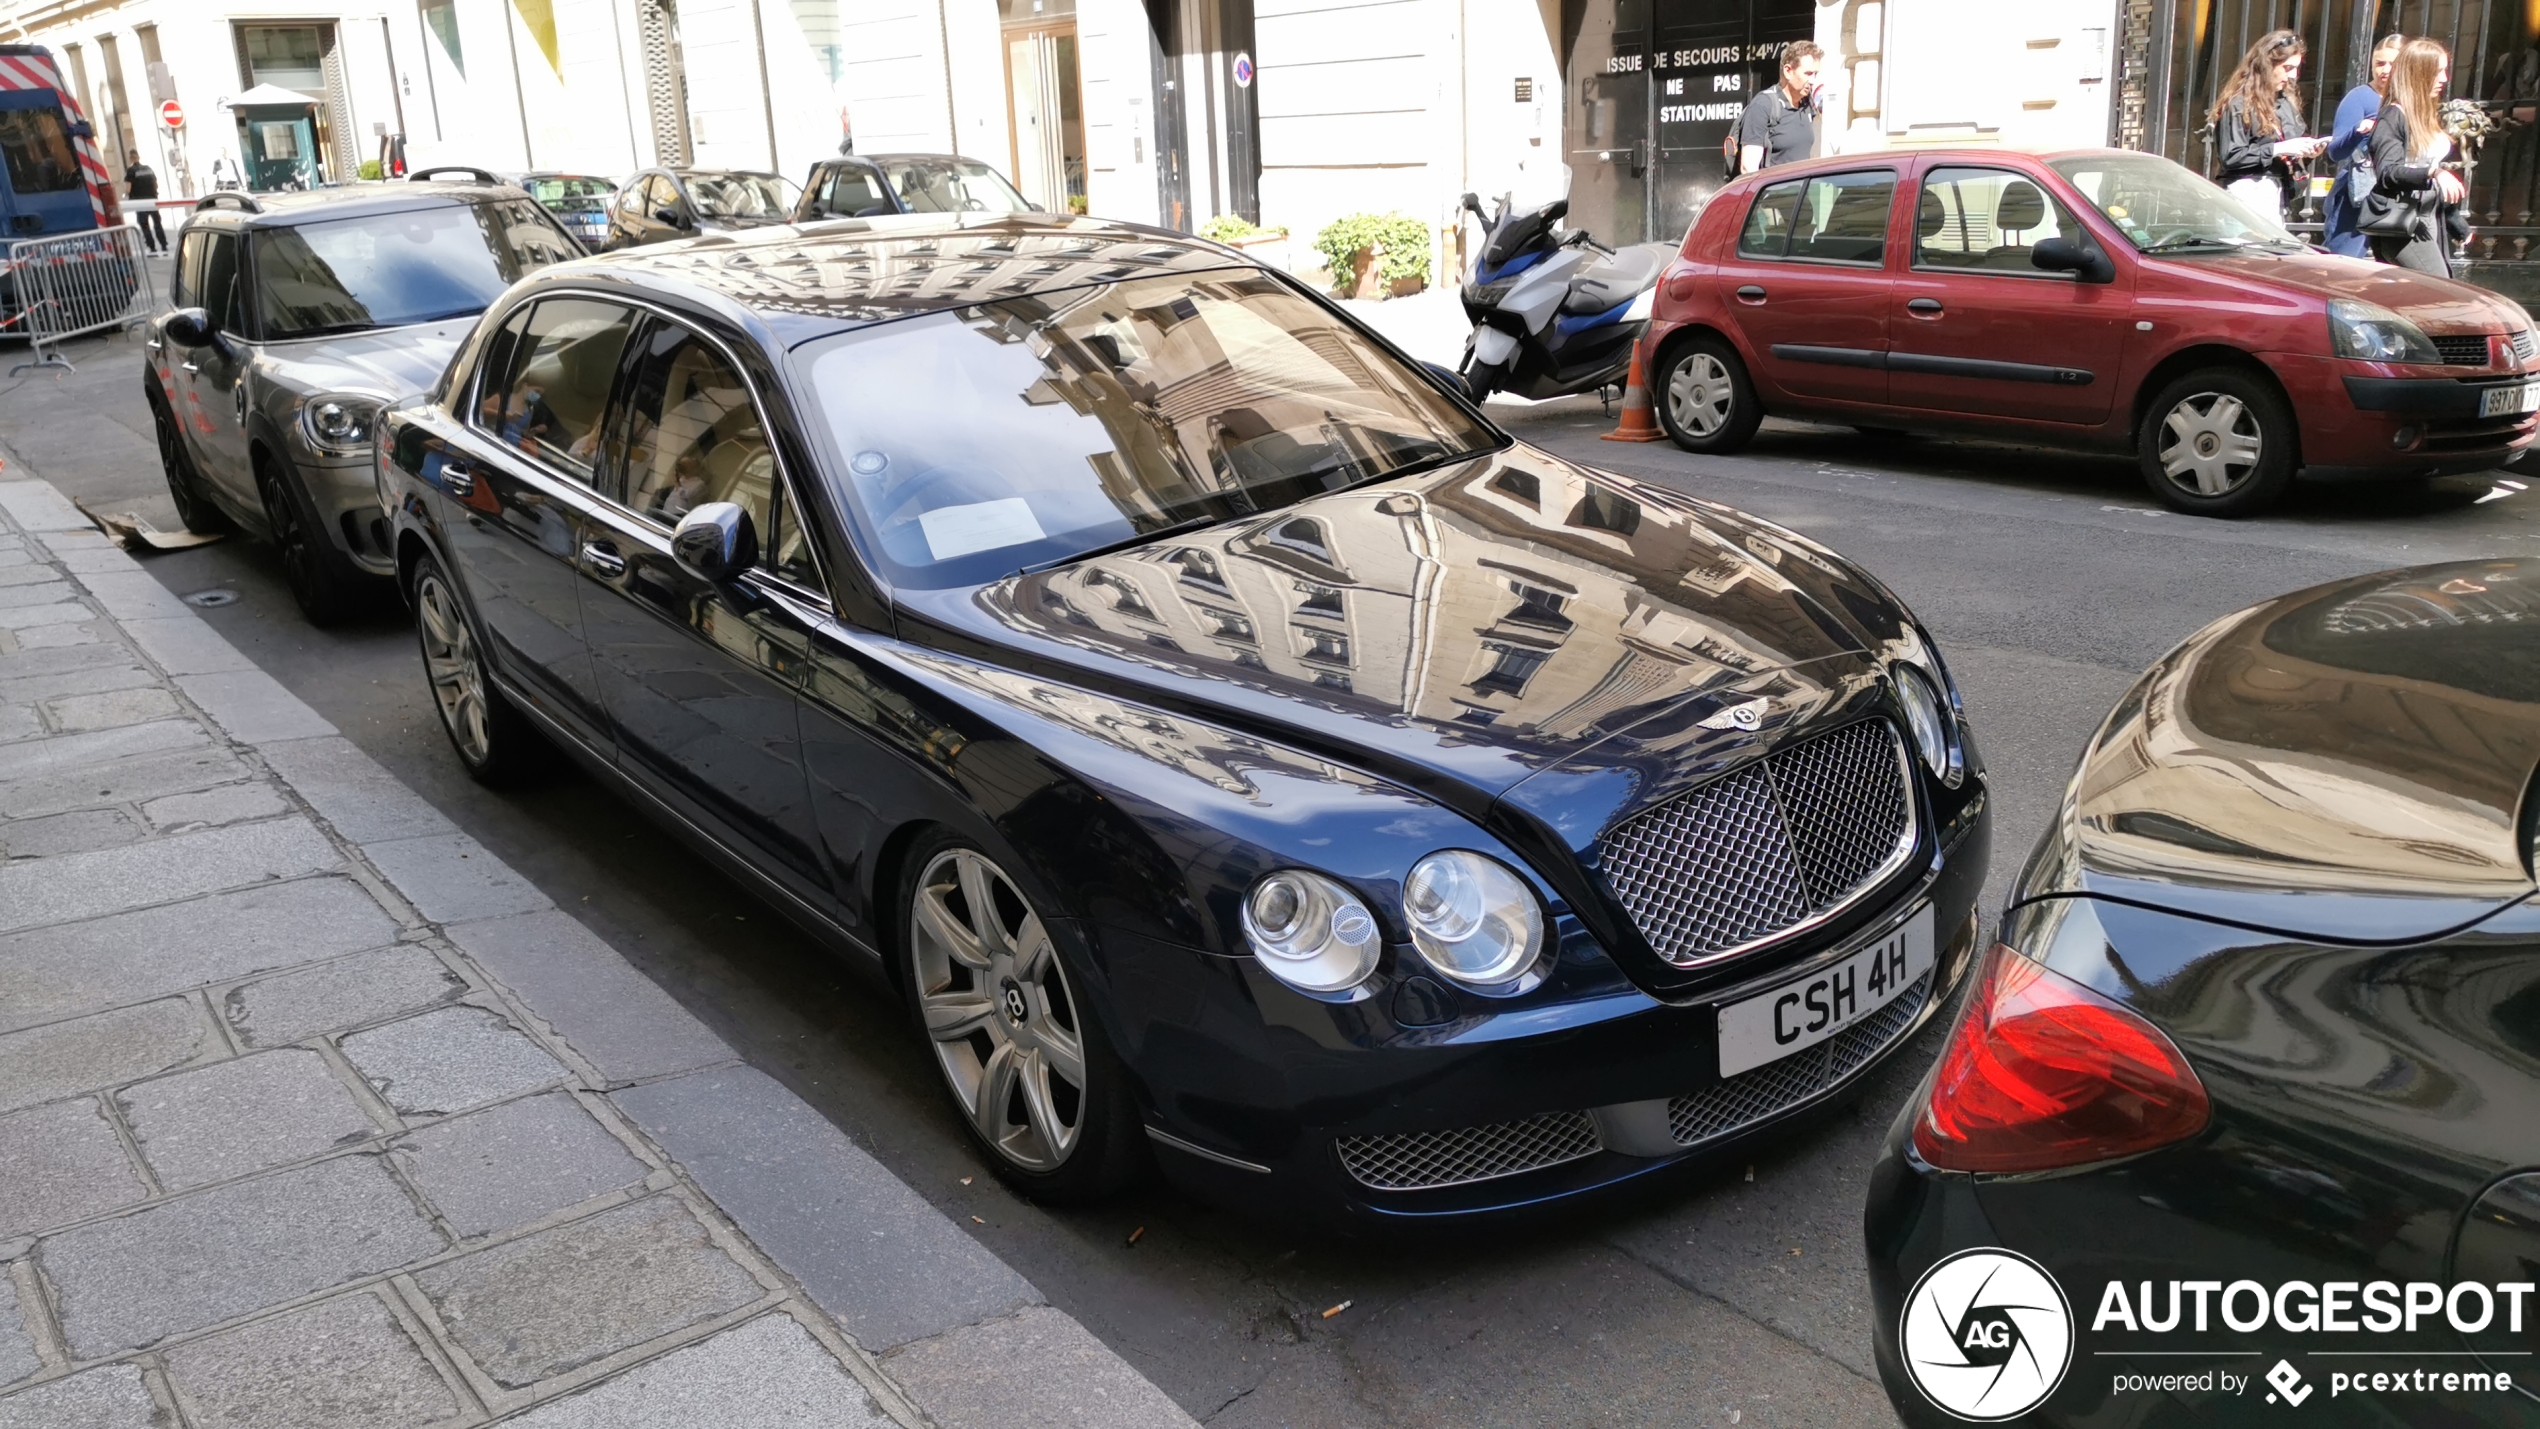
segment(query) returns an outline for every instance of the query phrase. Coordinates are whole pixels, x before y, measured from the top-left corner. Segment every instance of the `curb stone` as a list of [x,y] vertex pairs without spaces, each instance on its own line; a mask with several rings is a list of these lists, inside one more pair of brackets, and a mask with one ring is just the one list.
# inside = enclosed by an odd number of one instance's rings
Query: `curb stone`
[[[57,571],[66,589],[39,606],[62,617],[0,623],[0,702],[15,683],[45,707],[51,683],[135,656],[180,712],[156,721],[31,736],[0,718],[0,842],[14,837],[10,791],[43,792],[35,807],[146,803],[148,831],[109,814],[61,829],[62,852],[0,863],[1,1009],[32,979],[25,1017],[0,1012],[0,1104],[30,1111],[0,1114],[0,1184],[11,1180],[8,1115],[103,1116],[114,1137],[82,1152],[135,1163],[101,1209],[0,1245],[0,1427],[94,1405],[105,1423],[231,1417],[262,1346],[297,1346],[274,1384],[333,1384],[323,1351],[279,1322],[306,1315],[345,1325],[348,1345],[405,1344],[379,1393],[458,1408],[440,1424],[691,1424],[708,1404],[728,1422],[971,1426],[1028,1404],[1038,1420],[1144,1426],[1194,1423],[1156,1387],[781,1084],[749,1067],[705,1025],[170,596],[42,480],[0,479],[0,547]],[[573,1264],[576,1243],[631,1247],[673,1243],[724,1286],[710,1306],[682,1310],[680,1287],[661,1288],[643,1338],[553,1357],[498,1383],[466,1348],[491,1342],[444,1307],[484,1303],[527,1317],[550,1295],[556,1334],[621,1307],[579,1303],[572,1277],[520,1268]],[[124,1105],[166,1146],[162,1107],[219,1107],[259,1079],[189,1082],[277,1046],[317,1049],[298,1081],[325,1068],[370,1123],[330,1150],[279,1127],[221,1156],[194,1153],[207,1184],[162,1187]],[[350,1268],[302,1245],[300,1279],[278,1286],[260,1235],[222,1207],[265,1199],[264,1181],[355,1209],[402,1259]],[[449,1189],[448,1147],[505,1145],[507,1135],[542,1151],[581,1137],[583,1162],[519,1184]],[[63,1059],[59,1028],[172,998],[193,1007],[139,1054]],[[200,948],[167,946],[234,900],[281,897],[308,911],[311,940],[206,936]],[[158,1240],[212,1241],[211,1262],[159,1285]],[[82,983],[71,948],[108,945],[108,923],[132,938],[106,954],[125,971]],[[359,1407],[266,1404],[274,1423]],[[402,1088],[380,1069],[434,1068],[433,1089]],[[130,1292],[168,1308],[97,1303],[119,1276]],[[147,696],[73,709],[162,713]],[[535,1130],[561,1117],[593,1129],[553,1138]],[[286,809],[238,789],[241,780],[279,790]]]

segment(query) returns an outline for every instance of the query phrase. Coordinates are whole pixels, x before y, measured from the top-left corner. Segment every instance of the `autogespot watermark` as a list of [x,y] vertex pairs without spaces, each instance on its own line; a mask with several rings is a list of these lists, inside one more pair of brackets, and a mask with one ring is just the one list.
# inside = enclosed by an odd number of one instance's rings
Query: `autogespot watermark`
[[[2089,1355],[2137,1362],[2107,1379],[2111,1395],[2258,1398],[2266,1405],[2298,1410],[2323,1389],[2328,1401],[2356,1394],[2469,1398],[2527,1393],[2540,1372],[2515,1369],[2535,1356],[2522,1336],[2540,1290],[2534,1282],[2264,1282],[2245,1280],[2106,1282],[2087,1330],[2091,1338],[2128,1347],[2091,1348]],[[1906,1373],[1929,1402],[1957,1419],[1984,1422],[2015,1418],[2043,1404],[2064,1382],[2082,1337],[2061,1286],[2042,1266],[2017,1252],[1989,1246],[1957,1252],[1935,1264],[1914,1284],[1899,1322],[1899,1342]],[[2260,1378],[2249,1368],[2191,1365],[2204,1357],[2276,1362]],[[2279,1336],[2338,1337],[2319,1350],[2271,1344]],[[2142,1370],[2141,1361],[2157,1355],[2190,1360],[2177,1371]],[[2154,1337],[2216,1335],[2223,1330],[2241,1338],[2205,1346]],[[2366,1361],[2372,1366],[2296,1367],[2295,1358]]]

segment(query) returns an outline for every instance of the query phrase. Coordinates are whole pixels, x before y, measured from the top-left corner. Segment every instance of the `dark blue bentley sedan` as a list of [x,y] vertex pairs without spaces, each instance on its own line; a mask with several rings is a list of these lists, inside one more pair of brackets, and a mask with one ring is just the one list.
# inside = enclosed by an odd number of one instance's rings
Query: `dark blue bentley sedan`
[[1009,1182],[1050,1201],[1101,1195],[1156,1160],[1185,1185],[1260,1208],[1392,1223],[1535,1206],[1679,1167],[1844,1094],[1942,1004],[1967,971],[1988,847],[1985,783],[1950,676],[1923,629],[1880,583],[1814,542],[1723,507],[1581,468],[1511,441],[1443,383],[1285,276],[1183,235],[1086,219],[974,214],[840,221],[694,240],[547,268],[491,307],[434,394],[385,418],[378,473],[433,692],[460,759],[491,783],[561,746],[905,999],[968,1129]]

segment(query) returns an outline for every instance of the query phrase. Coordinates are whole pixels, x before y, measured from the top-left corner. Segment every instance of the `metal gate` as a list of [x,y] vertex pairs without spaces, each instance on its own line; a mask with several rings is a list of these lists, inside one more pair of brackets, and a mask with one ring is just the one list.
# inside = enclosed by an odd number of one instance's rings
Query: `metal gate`
[[[2471,154],[2469,210],[2474,228],[2463,276],[2532,305],[2540,301],[2540,225],[2540,50],[2540,32],[2529,0],[2123,0],[2114,143],[2165,155],[2210,176],[2215,172],[2210,121],[2217,97],[2249,45],[2273,28],[2294,28],[2308,45],[2300,94],[2307,128],[2314,133],[2328,133],[2342,96],[2368,78],[2370,52],[2379,36],[2394,32],[2440,40],[2452,53],[2450,96],[2479,100],[2499,128]],[[2318,199],[2306,194],[2291,217],[2298,232],[2318,233]],[[2331,173],[2324,157],[2312,169],[2320,177]]]

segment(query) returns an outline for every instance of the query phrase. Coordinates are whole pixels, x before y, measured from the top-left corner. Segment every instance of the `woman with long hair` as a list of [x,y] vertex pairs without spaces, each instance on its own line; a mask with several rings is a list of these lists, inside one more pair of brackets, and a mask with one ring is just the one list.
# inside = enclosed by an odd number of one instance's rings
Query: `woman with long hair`
[[2446,165],[2454,145],[2441,123],[2440,101],[2448,79],[2448,52],[2436,41],[2420,38],[2406,43],[2393,63],[2387,99],[2368,141],[2377,178],[2376,195],[2404,212],[2404,232],[2371,238],[2372,255],[2381,261],[2449,277],[2453,218],[2466,193],[2462,179]]
[[2265,34],[2251,46],[2219,97],[2211,122],[2216,132],[2221,184],[2255,210],[2282,221],[2300,165],[2326,148],[2328,139],[2305,137],[2298,99],[2298,76],[2306,48],[2296,31],[2281,29]]
[[2335,253],[2360,258],[2370,257],[2369,242],[2357,227],[2363,194],[2370,186],[2368,139],[2386,99],[2391,69],[2407,37],[2396,33],[2385,36],[2370,53],[2370,81],[2356,86],[2342,100],[2337,110],[2327,151],[2337,176],[2324,205],[2325,246]]

